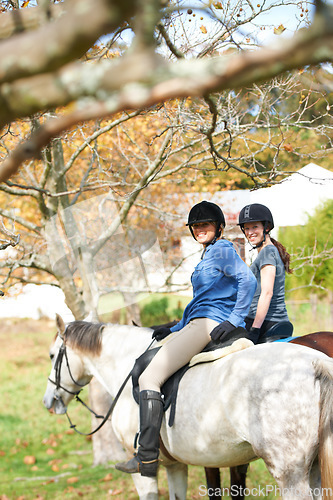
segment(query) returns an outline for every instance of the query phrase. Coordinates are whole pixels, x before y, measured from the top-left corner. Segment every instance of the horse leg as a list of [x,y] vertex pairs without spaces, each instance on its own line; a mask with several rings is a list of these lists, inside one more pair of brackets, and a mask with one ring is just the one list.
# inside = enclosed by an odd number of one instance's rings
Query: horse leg
[[246,479],[248,464],[238,466],[230,467],[230,484],[231,498],[233,499],[244,500],[244,491],[246,487]]
[[[303,459],[300,459],[300,455],[293,457],[291,452],[287,460],[280,461],[278,454],[275,459],[275,460],[270,463],[265,462],[268,470],[276,480],[277,485],[266,485],[265,490],[267,494],[271,493],[275,496],[282,497],[283,500],[313,500],[310,484],[310,480],[311,461],[304,455]],[[312,449],[308,455],[313,456]],[[315,475],[313,475],[314,480]]]
[[217,468],[209,468],[205,467],[206,482],[207,486],[208,498],[211,500],[221,500],[221,491],[220,474],[220,470]]
[[134,483],[140,500],[158,500],[158,490],[157,479],[143,476],[142,477],[140,473],[136,473],[131,475]]
[[169,500],[185,500],[187,491],[188,468],[189,467],[185,464],[177,462],[166,466],[169,491]]
[[[296,479],[289,476],[286,480],[277,480],[278,485],[276,489],[272,486],[271,492],[272,492],[277,496],[281,496],[285,500],[313,500],[313,498],[309,482],[309,478]],[[266,491],[271,491],[267,490],[267,486],[266,485]]]

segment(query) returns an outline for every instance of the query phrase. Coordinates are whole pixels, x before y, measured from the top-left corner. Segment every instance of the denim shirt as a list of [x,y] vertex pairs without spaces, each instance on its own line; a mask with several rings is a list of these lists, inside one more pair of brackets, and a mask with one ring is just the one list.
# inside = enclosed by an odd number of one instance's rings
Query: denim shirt
[[222,238],[207,247],[202,259],[195,268],[191,278],[193,290],[193,298],[184,311],[181,321],[171,328],[172,332],[180,330],[190,321],[195,318],[209,318],[220,323],[227,320],[236,327],[245,325],[244,320],[248,312],[257,284],[256,279],[249,267],[240,258],[231,242]]

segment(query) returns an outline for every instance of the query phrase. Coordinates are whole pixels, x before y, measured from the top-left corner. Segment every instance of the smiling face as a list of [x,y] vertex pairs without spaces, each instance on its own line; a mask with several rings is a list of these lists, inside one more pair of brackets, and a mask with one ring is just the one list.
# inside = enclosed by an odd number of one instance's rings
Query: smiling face
[[254,246],[255,246],[262,242],[264,237],[264,225],[260,222],[252,222],[248,223],[245,223],[243,227],[244,227],[244,233],[248,241]]
[[216,224],[211,222],[199,222],[191,225],[192,230],[195,238],[198,242],[205,246],[212,242],[212,241],[215,237],[216,233]]

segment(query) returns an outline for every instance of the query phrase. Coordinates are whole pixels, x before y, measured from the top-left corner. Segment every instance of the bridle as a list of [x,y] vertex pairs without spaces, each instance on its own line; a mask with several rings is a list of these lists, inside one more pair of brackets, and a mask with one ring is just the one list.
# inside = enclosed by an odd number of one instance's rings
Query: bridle
[[74,379],[70,367],[67,352],[66,345],[63,343],[60,347],[55,363],[54,367],[55,373],[55,381],[51,380],[49,376],[48,379],[49,381],[56,386],[56,390],[61,389],[68,393],[73,395],[78,396],[82,389],[78,391],[74,392],[67,389],[61,385],[60,380],[61,369],[63,360],[64,356],[65,357],[67,368],[72,381],[76,385],[83,388],[86,384],[81,384]]
[[[54,367],[55,373],[55,382],[49,376],[48,379],[49,381],[56,386],[56,391],[61,389],[69,394],[73,395],[75,399],[88,409],[96,418],[105,418],[101,415],[99,415],[84,402],[79,396],[82,390],[81,388],[77,391],[71,391],[62,385],[61,384],[61,369],[64,357],[65,359],[68,372],[73,383],[79,387],[83,388],[87,384],[81,384],[75,380],[72,374],[69,363],[67,352],[67,348],[64,342],[63,342],[59,349],[57,357],[55,363]],[[89,435],[93,434],[99,430],[106,421],[108,417],[104,419],[101,425],[97,429],[90,433],[82,433],[76,429],[76,425],[72,423],[72,422],[66,409],[66,415],[68,420],[70,424],[70,428],[72,428],[78,433],[84,435]],[[55,393],[55,399],[61,402],[65,406],[60,395]]]
[[[84,402],[79,396],[82,389],[74,392],[67,389],[60,384],[61,377],[60,377],[63,360],[65,358],[67,367],[70,377],[74,384],[82,388],[87,384],[81,384],[74,379],[70,367],[67,352],[67,348],[63,340],[62,346],[61,344],[54,366],[55,374],[55,381],[48,377],[49,382],[56,386],[56,390],[61,389],[75,397],[76,401],[80,402],[85,407],[98,419],[103,419],[96,429],[89,433],[84,433],[76,429],[76,425],[72,423],[67,411],[65,412],[71,428],[80,435],[89,436],[97,432],[104,425],[111,415],[118,400],[123,390],[132,374],[133,368],[129,373],[125,379],[112,402],[106,416],[99,415]],[[65,408],[65,406],[60,395],[56,394],[55,399],[61,402]],[[145,351],[149,349],[155,340],[154,338]]]

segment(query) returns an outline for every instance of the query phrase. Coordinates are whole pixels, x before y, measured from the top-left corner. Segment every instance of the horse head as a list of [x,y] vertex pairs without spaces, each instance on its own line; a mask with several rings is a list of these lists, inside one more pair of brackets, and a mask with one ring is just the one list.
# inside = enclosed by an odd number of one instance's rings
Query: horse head
[[78,395],[82,388],[90,382],[92,375],[90,376],[84,368],[83,353],[77,346],[78,341],[73,340],[75,337],[73,325],[81,324],[84,322],[73,322],[66,326],[62,318],[58,315],[56,316],[57,334],[50,348],[49,354],[52,366],[43,400],[44,406],[51,412],[58,414],[62,414],[66,413],[68,405],[74,397]]

